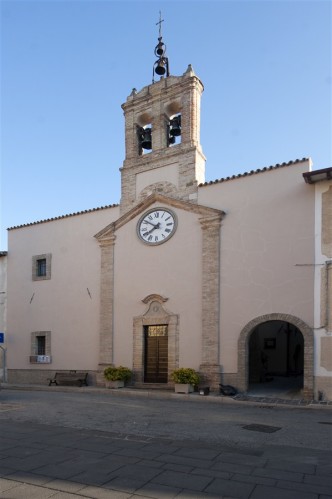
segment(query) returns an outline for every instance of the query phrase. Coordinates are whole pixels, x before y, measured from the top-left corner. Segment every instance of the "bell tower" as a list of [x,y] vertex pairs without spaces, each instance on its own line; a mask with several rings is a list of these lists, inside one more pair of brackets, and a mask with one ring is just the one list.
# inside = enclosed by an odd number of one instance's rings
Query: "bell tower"
[[[122,215],[153,192],[194,203],[197,203],[197,189],[199,184],[205,181],[205,158],[200,143],[200,102],[203,86],[190,65],[182,76],[170,76],[169,71],[169,63],[166,54],[166,47],[162,40],[160,19],[158,44],[155,49],[156,61],[153,67],[153,82],[138,92],[134,88],[122,107],[125,118],[125,158],[121,172],[121,201],[120,206]],[[160,77],[159,81],[154,81],[155,74]]]

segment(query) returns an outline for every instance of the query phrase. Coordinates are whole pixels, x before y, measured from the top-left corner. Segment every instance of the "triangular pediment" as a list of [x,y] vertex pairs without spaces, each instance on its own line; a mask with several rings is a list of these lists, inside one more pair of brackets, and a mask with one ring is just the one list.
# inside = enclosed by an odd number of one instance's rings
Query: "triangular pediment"
[[203,219],[217,219],[221,220],[223,218],[224,212],[220,210],[189,202],[155,193],[153,193],[145,199],[115,221],[108,225],[94,236],[99,241],[107,240],[112,237],[116,231],[136,217],[140,215],[156,202],[171,208],[175,208],[193,213],[198,215]]

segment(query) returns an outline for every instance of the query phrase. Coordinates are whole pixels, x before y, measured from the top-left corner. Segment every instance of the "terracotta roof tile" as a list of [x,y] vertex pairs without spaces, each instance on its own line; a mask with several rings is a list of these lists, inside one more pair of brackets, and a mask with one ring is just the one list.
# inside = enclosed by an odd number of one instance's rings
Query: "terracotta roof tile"
[[239,178],[241,178],[252,175],[284,167],[309,160],[309,158],[304,158],[302,159],[298,159],[291,161],[262,168],[261,169],[251,170],[249,172],[245,172],[241,174],[234,175],[219,179],[199,184],[199,187],[215,184],[216,184]]
[[20,228],[27,227],[39,224],[46,223],[71,217],[102,210],[117,207],[120,205],[118,204],[111,204],[113,205],[108,205],[91,209],[84,210],[79,212],[64,215],[56,217],[38,221],[11,227],[6,230],[12,230]]

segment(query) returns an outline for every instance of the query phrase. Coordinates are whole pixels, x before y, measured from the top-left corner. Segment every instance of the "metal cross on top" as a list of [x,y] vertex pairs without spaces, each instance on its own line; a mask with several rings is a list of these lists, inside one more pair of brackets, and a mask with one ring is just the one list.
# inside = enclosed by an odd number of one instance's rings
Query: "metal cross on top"
[[164,20],[160,18],[162,17],[161,15],[161,11],[159,11],[160,16],[159,19],[159,21],[155,24],[158,25],[159,23],[159,37],[161,37],[161,23],[165,21]]

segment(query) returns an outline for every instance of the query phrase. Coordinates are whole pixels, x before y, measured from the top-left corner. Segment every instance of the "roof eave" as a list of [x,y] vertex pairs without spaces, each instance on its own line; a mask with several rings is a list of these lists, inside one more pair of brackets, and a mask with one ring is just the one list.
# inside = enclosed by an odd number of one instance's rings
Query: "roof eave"
[[311,184],[317,183],[318,182],[332,180],[332,167],[327,168],[303,173],[303,177],[306,183]]

